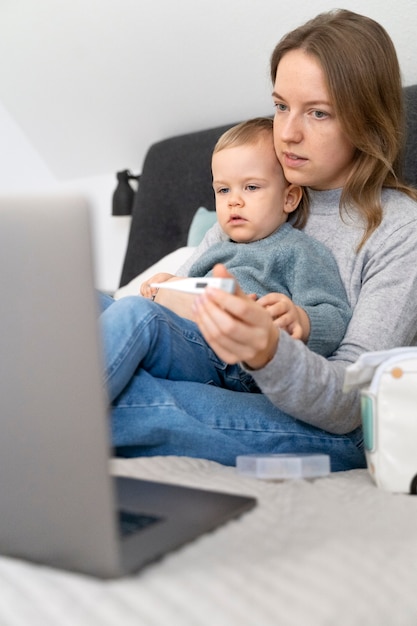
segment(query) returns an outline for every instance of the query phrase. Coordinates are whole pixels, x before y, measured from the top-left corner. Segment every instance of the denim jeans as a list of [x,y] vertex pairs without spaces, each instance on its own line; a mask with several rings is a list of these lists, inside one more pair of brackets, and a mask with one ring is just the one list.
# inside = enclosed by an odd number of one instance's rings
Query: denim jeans
[[[194,334],[190,344],[194,356],[192,365],[183,359],[180,365],[173,363],[169,347],[167,356],[160,346],[156,346],[163,360],[160,364],[150,353],[139,368],[126,347],[120,352],[117,347],[126,343],[125,333],[132,329],[120,328],[117,318],[117,302],[101,296],[103,336],[105,359],[114,360],[114,371],[107,376],[108,383],[113,390],[110,411],[112,441],[116,455],[127,457],[141,456],[174,455],[210,459],[226,465],[234,465],[237,455],[258,453],[324,453],[330,455],[332,471],[336,471],[366,467],[361,428],[346,435],[335,435],[309,425],[286,414],[274,405],[261,393],[246,393],[241,389],[240,368],[232,376],[240,391],[222,388],[222,377],[230,366],[217,367],[220,362],[214,354],[216,381],[209,379],[205,382],[184,381],[183,365],[192,370],[195,366]],[[195,331],[195,324],[183,325],[192,335]],[[164,370],[167,366],[171,378],[175,374],[178,378],[168,379]],[[202,361],[206,361],[207,353],[204,347]],[[118,357],[111,353],[115,349]],[[211,363],[208,369],[213,373]],[[150,303],[146,299],[135,298]],[[206,372],[206,364],[201,371]],[[118,392],[119,385],[123,388]]]
[[168,309],[148,299],[136,296],[126,297],[116,301],[106,296],[102,296],[101,304],[102,312],[100,319],[103,343],[105,367],[104,380],[111,401],[115,399],[129,382],[137,369],[141,368],[158,378],[174,380],[184,380],[219,386],[237,391],[253,391],[259,393],[259,389],[250,375],[237,365],[229,365],[219,359],[204,339],[194,322],[180,317]]

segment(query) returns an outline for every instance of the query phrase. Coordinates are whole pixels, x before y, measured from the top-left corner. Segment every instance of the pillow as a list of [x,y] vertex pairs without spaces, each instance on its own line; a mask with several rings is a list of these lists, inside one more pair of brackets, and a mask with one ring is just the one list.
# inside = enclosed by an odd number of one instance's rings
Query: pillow
[[203,207],[197,209],[191,222],[188,234],[187,245],[195,247],[199,245],[207,231],[214,225],[217,219],[216,212],[208,210]]
[[177,270],[191,255],[194,251],[196,247],[188,247],[190,246],[180,248],[170,253],[158,261],[133,279],[126,285],[117,289],[113,298],[118,299],[125,296],[134,295],[138,295],[140,292],[140,284],[155,274],[161,272],[165,272],[175,274]]

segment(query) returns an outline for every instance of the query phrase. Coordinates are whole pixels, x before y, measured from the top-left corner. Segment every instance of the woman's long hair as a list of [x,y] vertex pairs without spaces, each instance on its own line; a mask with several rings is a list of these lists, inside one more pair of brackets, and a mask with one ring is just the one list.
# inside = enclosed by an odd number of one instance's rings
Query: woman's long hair
[[301,49],[318,60],[323,70],[329,93],[337,117],[346,135],[356,149],[354,164],[343,189],[340,206],[345,210],[356,208],[365,220],[366,228],[359,249],[382,221],[381,191],[383,187],[398,189],[417,201],[417,190],[407,185],[402,178],[402,161],[405,136],[405,124],[403,96],[399,64],[392,40],[382,26],[370,18],[345,10],[335,10],[318,16],[284,36],[274,49],[271,58],[271,79],[274,84],[279,62],[286,53],[295,49]]

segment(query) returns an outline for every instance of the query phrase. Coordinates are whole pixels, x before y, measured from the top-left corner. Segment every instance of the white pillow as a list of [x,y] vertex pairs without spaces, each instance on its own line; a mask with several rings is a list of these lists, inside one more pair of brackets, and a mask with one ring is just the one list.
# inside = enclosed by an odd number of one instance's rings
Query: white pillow
[[177,249],[164,257],[133,279],[126,285],[116,290],[114,296],[115,300],[125,296],[134,295],[138,295],[140,292],[140,284],[155,274],[161,272],[165,272],[175,274],[177,270],[191,255],[194,251],[196,247],[186,246]]

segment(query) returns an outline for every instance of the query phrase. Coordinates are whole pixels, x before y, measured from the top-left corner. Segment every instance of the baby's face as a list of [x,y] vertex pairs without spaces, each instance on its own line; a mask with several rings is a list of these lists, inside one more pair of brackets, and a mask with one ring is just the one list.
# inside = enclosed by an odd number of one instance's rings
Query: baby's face
[[256,143],[226,148],[214,154],[212,160],[213,186],[215,194],[217,217],[221,227],[234,242],[249,242],[261,239],[271,234],[281,226],[287,219],[288,214],[285,205],[285,197],[288,184],[285,180],[274,150],[272,135],[261,133],[259,139]]

